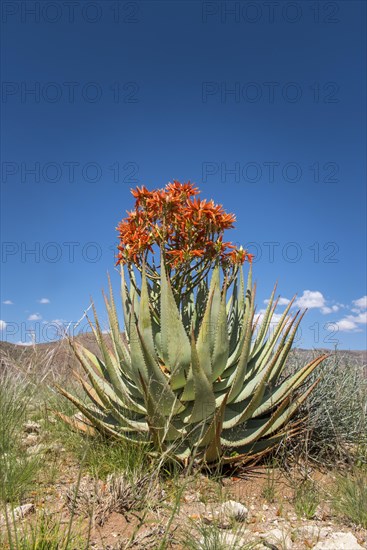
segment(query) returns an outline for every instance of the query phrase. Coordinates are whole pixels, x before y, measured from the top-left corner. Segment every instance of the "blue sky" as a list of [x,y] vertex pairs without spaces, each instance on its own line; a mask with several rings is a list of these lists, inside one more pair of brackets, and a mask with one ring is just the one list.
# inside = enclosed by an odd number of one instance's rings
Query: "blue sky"
[[236,229],[227,235],[256,255],[254,270],[258,286],[257,302],[260,313],[277,279],[280,294],[287,300],[297,292],[300,306],[309,306],[296,346],[366,350],[366,229],[365,36],[366,2],[230,2],[214,1],[44,2],[4,2],[2,8],[2,145],[1,212],[2,256],[0,329],[3,340],[28,343],[34,330],[37,342],[55,337],[55,322],[77,322],[93,297],[102,313],[101,289],[106,286],[106,271],[110,272],[117,291],[120,277],[114,271],[115,226],[133,204],[129,188],[144,184],[149,188],[160,187],[174,179],[194,181],[202,190],[202,196],[214,199],[237,216]]

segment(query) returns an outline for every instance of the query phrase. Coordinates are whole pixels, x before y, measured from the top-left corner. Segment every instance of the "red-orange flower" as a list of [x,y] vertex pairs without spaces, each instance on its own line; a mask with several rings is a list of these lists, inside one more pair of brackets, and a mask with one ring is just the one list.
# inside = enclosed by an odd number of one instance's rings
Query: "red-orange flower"
[[237,265],[247,260],[252,261],[252,256],[241,249],[237,250],[230,242],[223,242],[223,234],[225,229],[232,228],[235,221],[235,215],[225,212],[222,205],[215,204],[213,200],[209,200],[196,198],[200,191],[190,182],[182,184],[175,180],[164,188],[150,191],[144,186],[131,191],[135,199],[135,208],[117,225],[120,241],[118,248],[119,252],[116,263],[135,263],[139,265],[149,252],[154,253],[154,247],[163,247],[166,254],[166,261],[176,269],[182,264],[190,265],[194,261],[203,262],[218,259],[224,267],[230,265]]

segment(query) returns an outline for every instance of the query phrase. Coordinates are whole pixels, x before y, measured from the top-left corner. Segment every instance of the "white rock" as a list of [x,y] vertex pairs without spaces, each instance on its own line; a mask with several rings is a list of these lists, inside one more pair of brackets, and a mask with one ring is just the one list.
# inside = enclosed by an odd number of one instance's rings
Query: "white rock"
[[13,510],[15,511],[13,511],[15,519],[21,519],[30,513],[34,511],[34,504],[30,503],[29,504],[25,504],[18,507]]
[[248,515],[248,509],[242,504],[235,501],[229,500],[221,505],[219,512],[223,514],[227,517],[231,519],[235,519],[237,521],[241,521],[241,522],[245,521]]
[[266,540],[266,542],[270,543],[276,546],[280,546],[283,550],[287,550],[292,548],[292,542],[291,538],[287,532],[277,528],[260,535],[261,538]]
[[337,532],[330,534],[326,540],[320,541],[313,547],[313,550],[364,550],[362,546],[357,542],[357,540],[353,534],[349,532],[348,533],[340,532]]

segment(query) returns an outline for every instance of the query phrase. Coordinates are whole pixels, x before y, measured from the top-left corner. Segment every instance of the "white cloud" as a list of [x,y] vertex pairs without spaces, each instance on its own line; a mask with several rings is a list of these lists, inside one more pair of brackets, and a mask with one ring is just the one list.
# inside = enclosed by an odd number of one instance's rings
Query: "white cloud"
[[334,305],[330,307],[329,306],[325,306],[321,308],[321,312],[324,314],[329,314],[335,312],[337,312],[340,308],[340,306],[338,305]]
[[360,309],[367,309],[367,296],[364,296],[352,302],[356,309],[357,307],[358,311]]
[[[263,320],[264,316],[266,310],[261,308],[257,314],[255,314],[254,320],[258,319],[257,324],[257,328],[259,328]],[[274,313],[272,317],[271,324],[271,328],[275,328],[277,324],[280,320],[283,314],[279,313]]]
[[5,321],[1,320],[0,321],[0,330],[4,330],[6,328],[7,324]]
[[322,314],[328,314],[336,312],[341,308],[341,304],[328,305],[322,293],[319,291],[304,290],[302,295],[295,302],[295,306],[304,309],[319,309]]
[[360,331],[357,324],[353,321],[352,320],[347,318],[344,318],[339,321],[338,320],[335,324],[338,330],[342,332],[351,332]]
[[[367,324],[367,295],[352,301],[352,308],[335,301],[326,301],[321,291],[311,290],[304,290],[302,295],[295,301],[294,306],[303,309],[312,309],[317,310],[324,315],[336,313],[343,308],[351,309],[353,315],[346,315],[338,321],[333,323],[338,330],[342,332],[362,332],[362,325]],[[258,326],[260,325],[266,310],[261,309],[258,314]],[[284,298],[279,299],[279,305],[285,305],[289,303],[289,299]],[[279,319],[281,315],[277,314],[272,318],[275,324]],[[268,303],[268,300],[264,300],[264,303]]]
[[6,300],[2,302],[4,303],[2,304],[7,305],[13,305],[13,302],[10,300]]
[[367,311],[364,311],[355,316],[354,317],[356,323],[365,324],[367,324]]
[[318,291],[304,290],[303,295],[296,300],[295,305],[301,308],[306,308],[310,309],[315,308],[322,308],[326,307],[325,299],[322,293]]
[[[289,299],[282,297],[280,297],[278,301],[278,306],[288,305],[290,301]],[[268,304],[269,300],[270,299],[267,299],[263,301],[265,302],[263,303]]]
[[35,314],[31,314],[28,318],[28,321],[38,321],[42,319],[42,316],[38,313],[33,313]]
[[40,304],[49,304],[50,302],[51,301],[47,298],[41,298],[39,301]]
[[357,315],[349,315],[340,320],[335,323],[339,331],[344,332],[361,332],[361,329],[359,325],[367,323],[367,311],[365,312],[361,312]]

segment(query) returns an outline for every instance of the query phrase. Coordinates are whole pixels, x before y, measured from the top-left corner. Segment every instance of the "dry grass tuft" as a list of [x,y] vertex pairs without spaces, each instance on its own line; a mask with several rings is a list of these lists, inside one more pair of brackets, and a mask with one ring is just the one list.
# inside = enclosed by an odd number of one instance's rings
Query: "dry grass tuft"
[[149,506],[153,510],[163,498],[163,492],[155,475],[149,474],[133,479],[124,475],[117,475],[113,474],[108,476],[106,482],[88,477],[82,478],[79,483],[72,485],[67,492],[66,497],[66,503],[70,512],[87,517],[92,517],[94,522],[101,527],[104,524],[112,512],[117,512],[125,516],[128,512],[142,510]]

